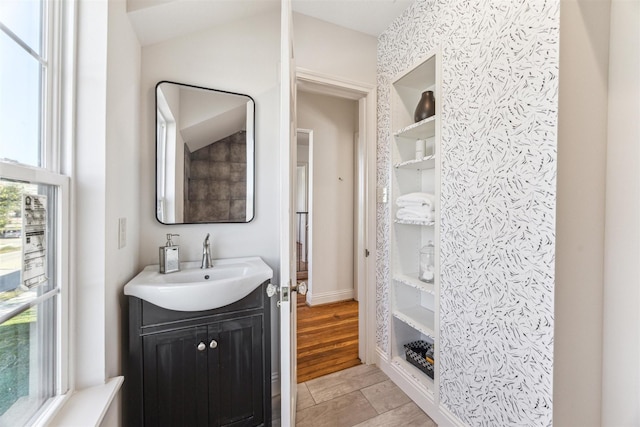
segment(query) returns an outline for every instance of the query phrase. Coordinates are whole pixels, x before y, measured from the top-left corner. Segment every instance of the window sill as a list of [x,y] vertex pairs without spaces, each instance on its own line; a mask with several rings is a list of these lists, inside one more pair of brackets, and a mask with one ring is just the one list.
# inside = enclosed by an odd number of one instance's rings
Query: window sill
[[50,422],[44,422],[48,427],[67,426],[99,426],[113,400],[119,391],[124,380],[124,376],[118,376],[107,380],[105,384],[88,388],[74,392],[62,405]]

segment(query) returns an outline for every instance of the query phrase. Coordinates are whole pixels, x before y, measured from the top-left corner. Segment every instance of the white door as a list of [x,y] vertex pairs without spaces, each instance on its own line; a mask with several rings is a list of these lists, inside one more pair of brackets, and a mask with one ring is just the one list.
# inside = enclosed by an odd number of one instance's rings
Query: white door
[[291,0],[282,0],[281,23],[281,94],[280,141],[281,179],[280,249],[280,324],[281,422],[282,427],[295,426],[296,399],[297,393],[296,362],[296,294],[294,288],[296,279],[294,238],[295,222],[295,182],[297,161],[296,160],[295,117],[296,109],[295,68],[293,53]]

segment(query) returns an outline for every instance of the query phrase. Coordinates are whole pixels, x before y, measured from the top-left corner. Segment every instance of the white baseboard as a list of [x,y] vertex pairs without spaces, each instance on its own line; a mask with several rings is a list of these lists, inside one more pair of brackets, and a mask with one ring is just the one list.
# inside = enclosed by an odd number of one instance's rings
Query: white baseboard
[[439,406],[439,410],[444,420],[445,419],[446,420],[448,424],[457,427],[466,427],[466,425],[455,415],[447,408],[444,405],[440,404]]
[[376,359],[375,360],[375,364],[380,368],[382,363],[388,363],[388,357],[387,355],[380,347],[376,346],[375,349],[375,355]]
[[465,427],[465,424],[460,420],[449,410],[438,402],[436,402],[436,397],[433,389],[427,390],[409,373],[400,368],[393,362],[389,358],[387,354],[378,347],[376,347],[377,364],[384,373],[428,415],[441,427]]
[[317,305],[337,302],[346,300],[350,300],[354,298],[354,289],[349,289],[347,290],[340,290],[327,292],[317,293],[310,293],[307,298],[308,305],[312,306]]

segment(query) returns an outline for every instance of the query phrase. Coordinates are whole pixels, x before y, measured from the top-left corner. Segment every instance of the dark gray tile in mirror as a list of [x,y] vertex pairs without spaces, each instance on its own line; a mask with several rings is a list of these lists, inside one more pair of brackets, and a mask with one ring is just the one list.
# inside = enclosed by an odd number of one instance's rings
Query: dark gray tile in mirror
[[251,221],[254,216],[254,192],[255,102],[248,95],[172,82],[162,81],[156,85],[156,219],[164,224],[209,223],[243,223]]

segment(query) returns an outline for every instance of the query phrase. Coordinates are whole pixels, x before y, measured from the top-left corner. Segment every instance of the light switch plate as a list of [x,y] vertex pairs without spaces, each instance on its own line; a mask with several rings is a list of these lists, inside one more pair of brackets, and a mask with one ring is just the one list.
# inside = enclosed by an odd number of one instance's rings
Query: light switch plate
[[123,249],[126,245],[126,218],[119,218],[118,227],[118,249]]

